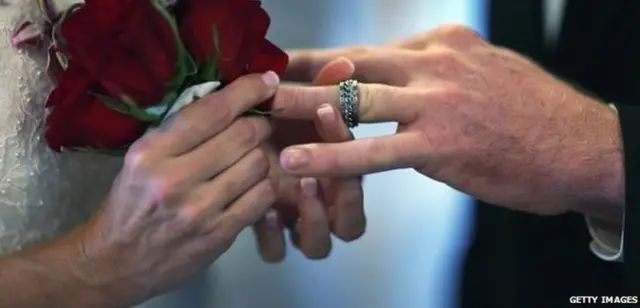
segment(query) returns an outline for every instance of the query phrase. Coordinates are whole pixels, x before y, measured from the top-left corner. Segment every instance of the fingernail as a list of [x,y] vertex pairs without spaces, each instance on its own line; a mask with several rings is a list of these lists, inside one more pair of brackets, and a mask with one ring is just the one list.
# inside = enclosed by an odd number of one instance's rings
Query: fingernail
[[350,70],[352,71],[355,70],[355,66],[353,62],[348,58],[344,57],[340,57],[339,60],[346,63],[350,66]]
[[309,159],[309,155],[306,150],[300,149],[289,149],[282,152],[280,159],[280,163],[282,167],[289,170],[299,168],[303,166],[308,163]]
[[272,71],[268,71],[262,75],[262,79],[265,84],[271,88],[271,87],[275,87],[279,84],[280,80],[279,76],[274,72]]
[[334,122],[336,118],[336,113],[334,109],[331,105],[327,104],[322,104],[317,111],[318,116],[320,120],[323,124],[330,124]]
[[278,229],[280,228],[280,224],[278,214],[274,209],[270,209],[265,215],[265,219],[267,227],[271,229]]
[[300,181],[301,189],[304,195],[309,198],[315,198],[317,195],[317,180],[314,178],[302,178]]

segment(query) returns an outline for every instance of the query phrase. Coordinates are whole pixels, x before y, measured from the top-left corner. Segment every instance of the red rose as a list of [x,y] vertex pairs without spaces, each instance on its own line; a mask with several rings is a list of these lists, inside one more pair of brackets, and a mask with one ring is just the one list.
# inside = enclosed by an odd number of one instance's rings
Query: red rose
[[87,148],[119,149],[133,142],[144,133],[146,126],[144,122],[134,118],[112,110],[90,93],[99,93],[103,90],[100,86],[90,75],[74,62],[70,62],[68,69],[58,78],[59,86],[52,92],[48,101],[49,107],[53,108],[46,119],[46,126],[45,137],[50,147],[55,151],[59,151],[63,148]]
[[63,148],[97,148],[109,150],[123,149],[142,135],[149,125],[158,123],[183,89],[201,82],[219,80],[217,73],[222,73],[222,81],[229,82],[245,74],[270,70],[282,73],[288,61],[285,53],[265,39],[270,19],[257,0],[181,0],[176,12],[161,8],[158,0],[86,0],[84,4],[65,16],[54,34],[55,49],[65,56],[69,66],[57,77],[58,85],[49,97],[47,105],[50,109],[46,122],[46,138],[51,148],[59,152]]
[[141,136],[151,120],[147,118],[143,120],[114,110],[114,104],[108,105],[97,97],[108,98],[121,107],[133,106],[139,111],[147,107],[174,100],[178,90],[187,76],[179,55],[177,29],[172,28],[169,20],[148,0],[87,0],[85,4],[69,15],[61,24],[59,51],[69,59],[69,65],[58,77],[57,87],[49,97],[47,104],[51,109],[47,117],[46,138],[52,150],[59,151],[63,148],[81,148],[88,147],[110,149],[119,149],[134,141]]
[[230,82],[243,75],[271,70],[279,74],[283,72],[286,67],[288,59],[285,53],[265,38],[270,21],[269,17],[262,7],[260,1],[254,0],[187,0],[179,2],[178,14],[177,18],[179,23],[180,35],[188,51],[192,55],[200,69],[206,72],[209,65],[213,65],[220,72],[225,83]]
[[62,23],[61,34],[63,41],[62,52],[81,66],[103,86],[109,96],[122,100],[131,100],[140,106],[148,106],[160,103],[167,90],[169,82],[176,73],[178,65],[177,39],[168,19],[164,17],[152,3],[152,0],[89,0]]

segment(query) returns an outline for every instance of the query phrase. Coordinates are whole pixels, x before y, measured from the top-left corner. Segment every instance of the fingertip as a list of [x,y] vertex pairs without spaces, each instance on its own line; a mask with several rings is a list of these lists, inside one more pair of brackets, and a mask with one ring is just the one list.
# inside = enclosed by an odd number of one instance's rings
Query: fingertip
[[318,188],[318,184],[316,179],[314,178],[310,178],[306,177],[308,178],[302,178],[300,181],[300,185],[303,196],[307,198],[316,198],[317,196]]
[[286,250],[284,239],[284,230],[280,226],[278,213],[271,208],[265,215],[254,227],[254,229],[261,258],[266,262],[271,263],[276,263],[281,261],[285,258]]
[[337,115],[334,108],[329,104],[323,104],[318,108],[317,113],[319,119],[322,125],[328,126],[333,124],[336,121]]
[[330,85],[335,84],[339,81],[349,79],[355,72],[355,66],[352,61],[345,57],[340,57],[331,61],[324,66],[320,71],[315,78],[313,83],[316,85]]
[[261,78],[267,87],[271,89],[275,89],[280,83],[280,77],[273,71],[268,71],[262,75]]
[[311,260],[317,260],[315,261],[323,260],[329,257],[333,248],[330,240],[326,245],[326,247],[323,247],[319,249],[310,250],[302,250],[304,255],[306,257]]
[[299,147],[294,147],[286,149],[281,153],[280,158],[280,163],[281,167],[288,171],[292,171],[299,168],[303,167],[309,163],[310,156],[307,150]]
[[335,60],[336,62],[341,64],[345,74],[352,75],[355,73],[355,64],[349,59],[345,57],[340,57]]
[[265,218],[265,225],[268,229],[275,230],[281,230],[281,225],[280,219],[278,213],[273,209],[271,209],[266,213]]

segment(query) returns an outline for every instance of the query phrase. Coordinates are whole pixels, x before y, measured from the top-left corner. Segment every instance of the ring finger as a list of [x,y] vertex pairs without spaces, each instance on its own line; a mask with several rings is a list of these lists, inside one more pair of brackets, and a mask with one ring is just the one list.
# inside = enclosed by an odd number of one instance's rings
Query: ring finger
[[325,204],[319,196],[319,189],[317,180],[313,178],[303,178],[300,180],[299,193],[299,209],[300,217],[298,222],[291,233],[292,241],[303,253],[307,257],[311,259],[319,259],[328,256],[331,250],[332,242],[331,244],[330,231]]
[[[244,194],[259,182],[265,179],[269,171],[269,163],[260,149],[254,149],[235,164],[223,172],[218,176],[193,188],[190,194],[187,204],[192,205],[182,210],[184,215],[196,217],[195,221],[201,221],[208,214],[218,213],[222,211],[235,199]],[[184,221],[192,221],[188,219]]]
[[[331,192],[329,199],[329,218],[331,222],[332,230],[334,234],[343,240],[348,241],[359,238],[365,232],[366,220],[363,204],[363,196],[361,183],[362,177],[348,177],[344,178],[330,178],[322,180],[322,186],[326,192]],[[353,140],[353,136],[342,120],[333,106],[326,104],[320,106],[317,112],[318,118],[314,123],[319,134],[324,142],[343,142]]]

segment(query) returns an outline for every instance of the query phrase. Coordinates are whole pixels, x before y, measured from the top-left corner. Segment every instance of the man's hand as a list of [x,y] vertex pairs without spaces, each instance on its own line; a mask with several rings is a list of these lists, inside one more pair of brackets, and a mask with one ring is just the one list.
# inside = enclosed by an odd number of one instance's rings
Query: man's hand
[[[334,144],[312,144],[288,148],[281,156],[281,163],[291,173],[304,176],[336,176],[357,175],[399,168],[411,167],[423,174],[488,202],[538,214],[554,214],[575,210],[617,221],[620,214],[624,193],[622,157],[617,116],[608,106],[579,92],[548,73],[529,60],[511,51],[488,44],[472,30],[459,26],[445,26],[419,36],[386,46],[298,52],[291,55],[291,67],[286,78],[300,80],[311,77],[327,62],[338,57],[347,57],[356,65],[355,78],[362,82],[360,88],[360,117],[363,122],[395,121],[399,123],[396,135]],[[338,106],[337,87],[289,87],[280,87],[273,106],[284,110],[278,115],[285,118],[312,119],[323,104]]]
[[[279,166],[278,155],[280,150],[288,146],[313,142],[340,142],[352,140],[351,134],[344,126],[339,116],[332,107],[318,114],[311,120],[277,120],[273,122],[274,132],[271,144],[267,145],[272,161],[272,178],[276,178],[278,183],[278,196],[275,207],[254,227],[261,254],[266,261],[275,262],[284,258],[285,250],[285,241],[282,227],[289,228],[292,242],[305,256],[315,259],[327,257],[331,249],[331,232],[344,241],[356,240],[364,233],[366,221],[363,208],[361,177],[347,177],[303,178],[289,174]],[[317,85],[334,84],[351,76],[354,70],[353,64],[345,59],[338,59],[326,65],[314,77],[313,83]]]

